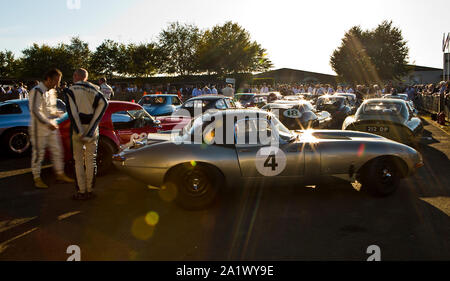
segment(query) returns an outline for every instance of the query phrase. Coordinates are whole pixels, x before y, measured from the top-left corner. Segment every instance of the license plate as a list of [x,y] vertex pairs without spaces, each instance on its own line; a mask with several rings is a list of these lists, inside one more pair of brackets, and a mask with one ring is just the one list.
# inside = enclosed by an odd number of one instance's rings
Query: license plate
[[367,132],[389,132],[389,127],[380,126],[382,127],[376,126],[368,126],[367,128]]

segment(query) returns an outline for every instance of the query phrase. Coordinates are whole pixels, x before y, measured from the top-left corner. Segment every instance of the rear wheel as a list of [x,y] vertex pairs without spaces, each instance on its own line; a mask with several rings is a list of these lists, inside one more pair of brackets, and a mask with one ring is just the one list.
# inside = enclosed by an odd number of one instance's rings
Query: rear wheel
[[14,155],[18,156],[23,155],[30,151],[31,146],[30,137],[30,136],[27,129],[23,129],[19,128],[17,129],[13,129],[5,133],[3,137],[3,147],[5,147],[6,148],[8,153]]
[[169,184],[175,184],[177,192],[176,203],[184,209],[195,210],[205,209],[213,204],[216,199],[221,186],[224,181],[222,174],[215,168],[202,164],[198,164],[194,166],[188,164],[184,164],[172,171],[168,179]]
[[380,196],[382,197],[387,196],[393,193],[397,190],[401,177],[401,171],[399,166],[397,162],[391,159],[381,158],[382,159],[377,159],[370,163],[363,173],[362,181],[363,187],[366,190],[371,194],[375,196]]

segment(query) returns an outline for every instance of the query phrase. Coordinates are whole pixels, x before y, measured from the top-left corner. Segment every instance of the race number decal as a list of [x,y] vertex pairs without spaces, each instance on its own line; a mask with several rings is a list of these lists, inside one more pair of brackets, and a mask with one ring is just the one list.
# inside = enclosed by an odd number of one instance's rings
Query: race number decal
[[300,118],[302,115],[300,111],[298,109],[292,108],[293,109],[289,109],[283,112],[283,115],[288,118]]
[[140,135],[136,133],[135,133],[131,135],[130,140],[129,142],[122,146],[125,148],[128,148],[134,145],[134,141],[141,141],[147,139],[148,135],[147,133],[141,133]]
[[264,147],[259,150],[256,156],[255,164],[258,171],[261,175],[266,176],[276,176],[282,173],[286,166],[286,156],[282,150],[277,147],[273,146],[274,147]]

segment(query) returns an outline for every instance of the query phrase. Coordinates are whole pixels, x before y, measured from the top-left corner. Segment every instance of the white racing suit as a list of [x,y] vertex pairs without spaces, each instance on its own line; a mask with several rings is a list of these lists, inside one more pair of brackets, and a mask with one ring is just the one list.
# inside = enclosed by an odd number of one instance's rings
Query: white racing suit
[[79,193],[91,192],[95,184],[96,168],[96,161],[97,147],[99,135],[98,125],[106,110],[107,106],[107,101],[97,86],[88,82],[77,82],[69,88],[64,90],[68,115],[71,121],[71,142],[73,157],[75,162],[76,187]]
[[114,95],[114,91],[113,91],[112,87],[105,83],[104,83],[100,85],[100,90],[103,94],[106,100],[110,100]]
[[40,177],[41,167],[42,162],[45,156],[46,149],[48,146],[51,154],[51,159],[53,163],[56,174],[60,174],[64,173],[63,153],[62,149],[60,133],[58,129],[52,131],[48,126],[51,123],[57,125],[56,119],[58,118],[57,99],[57,93],[55,89],[48,90],[42,82],[32,89],[29,94],[29,107],[31,119],[30,126],[30,135],[32,147],[32,162],[31,166],[34,179]]

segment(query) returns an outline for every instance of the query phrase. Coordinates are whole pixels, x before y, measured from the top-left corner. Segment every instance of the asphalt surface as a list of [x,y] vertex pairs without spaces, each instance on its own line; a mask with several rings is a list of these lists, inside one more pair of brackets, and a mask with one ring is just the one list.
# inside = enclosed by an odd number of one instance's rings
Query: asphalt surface
[[425,134],[419,149],[424,157],[425,165],[418,174],[403,181],[398,191],[388,198],[375,198],[356,190],[349,184],[333,184],[314,188],[299,186],[276,186],[265,188],[236,186],[235,192],[226,193],[212,209],[201,211],[184,211],[171,202],[170,193],[153,190],[127,176],[115,172],[97,179],[96,192],[99,197],[90,201],[81,202],[70,200],[75,190],[73,185],[55,184],[51,169],[44,169],[43,179],[50,184],[50,189],[44,191],[34,189],[29,169],[30,157],[16,158],[0,155],[0,260],[48,260],[65,261],[70,255],[65,252],[70,245],[80,246],[82,260],[349,260],[365,261],[369,256],[366,252],[370,245],[380,246],[382,260],[450,260],[450,136],[439,128],[426,122]]

